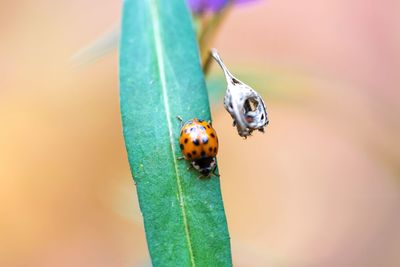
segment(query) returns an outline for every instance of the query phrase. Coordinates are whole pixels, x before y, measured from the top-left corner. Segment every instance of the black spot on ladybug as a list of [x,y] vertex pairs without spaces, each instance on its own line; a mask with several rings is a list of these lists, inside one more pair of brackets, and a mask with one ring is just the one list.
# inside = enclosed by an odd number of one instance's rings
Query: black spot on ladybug
[[213,149],[215,154],[217,151],[217,147],[213,147],[215,148]]
[[182,150],[184,149],[184,145],[182,144],[180,144],[181,151]]
[[197,151],[193,150],[192,153],[194,155],[198,154],[197,153]]
[[205,150],[201,151],[201,156],[204,157],[206,156],[206,152],[204,151]]
[[200,122],[200,123],[204,121],[205,120],[199,119],[198,118],[198,122]]
[[191,153],[187,153],[187,157],[190,158],[192,157],[192,154]]
[[199,128],[201,131],[205,131],[206,130],[204,126],[200,126]]
[[212,133],[209,135],[213,138],[215,138],[215,137],[214,133]]
[[213,148],[211,147],[209,147],[209,152],[212,152],[213,150]]
[[203,144],[207,144],[208,142],[208,137],[207,136],[203,136],[202,138],[202,142]]
[[209,124],[207,124],[207,128],[211,129],[209,128],[211,128]]
[[185,144],[187,144],[188,140],[188,138],[185,138],[184,141]]
[[199,146],[200,144],[199,140],[197,139],[196,139],[192,141],[194,145]]
[[195,127],[191,127],[190,130],[191,132],[195,130]]

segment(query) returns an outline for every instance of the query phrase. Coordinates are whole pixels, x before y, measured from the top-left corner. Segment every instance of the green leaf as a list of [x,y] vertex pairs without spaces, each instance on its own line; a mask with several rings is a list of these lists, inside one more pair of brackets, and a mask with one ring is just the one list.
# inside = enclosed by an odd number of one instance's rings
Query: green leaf
[[122,35],[120,54],[120,87],[121,109],[125,141],[132,173],[137,187],[140,206],[144,219],[147,240],[153,266],[231,266],[230,242],[220,189],[220,179],[214,176],[209,179],[198,179],[199,173],[194,170],[186,170],[190,163],[177,158],[181,156],[178,140],[181,123],[175,117],[182,116],[185,120],[196,117],[206,120],[210,119],[209,103],[204,79],[199,62],[198,48],[196,43],[190,16],[184,0],[125,0],[123,10]]

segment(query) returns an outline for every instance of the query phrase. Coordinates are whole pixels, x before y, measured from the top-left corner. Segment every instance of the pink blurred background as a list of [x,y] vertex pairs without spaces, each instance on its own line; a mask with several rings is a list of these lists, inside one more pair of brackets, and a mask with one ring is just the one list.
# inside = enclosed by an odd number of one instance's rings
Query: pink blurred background
[[[234,73],[249,73],[258,77],[248,82],[263,93],[268,106],[271,122],[265,135],[257,134],[245,141],[238,137],[221,103],[213,107],[214,124],[221,141],[219,156],[223,192],[232,242],[235,266],[336,267],[400,266],[400,143],[397,139],[400,133],[399,113],[400,57],[400,2],[393,0],[379,1],[339,0],[274,1],[270,0],[234,9],[223,26],[215,44]],[[94,62],[80,67],[73,66],[70,59],[80,49],[117,25],[120,19],[121,2],[93,1],[2,1],[0,9],[0,123],[0,266],[150,266],[141,217],[123,143],[119,111],[117,50]],[[221,75],[220,70],[213,66],[213,76]]]

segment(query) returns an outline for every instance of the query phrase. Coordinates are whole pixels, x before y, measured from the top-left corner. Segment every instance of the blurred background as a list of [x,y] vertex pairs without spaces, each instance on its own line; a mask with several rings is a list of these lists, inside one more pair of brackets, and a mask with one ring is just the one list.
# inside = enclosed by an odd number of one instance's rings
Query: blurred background
[[[257,133],[246,141],[239,137],[222,105],[222,98],[213,97],[222,94],[225,86],[221,71],[214,65],[211,70],[210,87],[214,125],[221,139],[219,157],[222,188],[232,243],[235,266],[308,267],[400,267],[400,120],[400,28],[400,1],[344,0],[273,1],[269,0],[235,7],[224,23],[214,43],[232,72],[263,94],[270,114],[270,123],[265,134]],[[116,28],[120,19],[121,3],[117,1],[76,1],[23,0],[0,2],[0,266],[150,266],[141,216],[123,142],[119,108],[118,75],[118,57],[116,49],[95,61],[78,67],[72,65],[71,56],[100,36]]]

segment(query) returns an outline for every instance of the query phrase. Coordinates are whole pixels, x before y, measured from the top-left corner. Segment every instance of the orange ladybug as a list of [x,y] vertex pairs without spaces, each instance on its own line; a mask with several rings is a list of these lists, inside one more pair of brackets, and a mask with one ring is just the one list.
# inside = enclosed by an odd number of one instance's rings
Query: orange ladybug
[[[212,126],[207,122],[198,118],[194,118],[185,122],[181,128],[179,140],[180,148],[185,159],[191,162],[192,166],[204,176],[206,177],[210,175],[210,173],[214,171],[216,167],[216,157],[218,150],[218,138],[216,132]],[[182,123],[183,120],[178,116]]]

